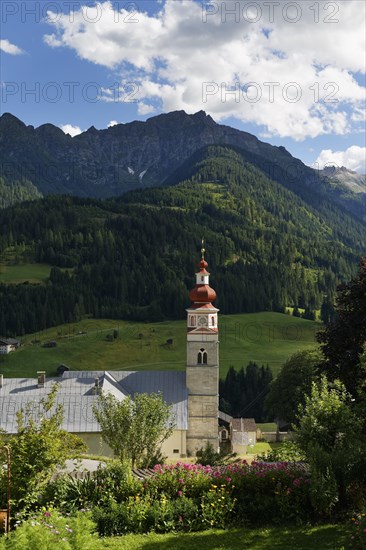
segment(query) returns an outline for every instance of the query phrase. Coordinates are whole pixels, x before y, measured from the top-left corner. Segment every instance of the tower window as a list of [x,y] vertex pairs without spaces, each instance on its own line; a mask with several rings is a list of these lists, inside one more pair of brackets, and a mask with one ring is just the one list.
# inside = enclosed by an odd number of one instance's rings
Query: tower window
[[190,316],[190,324],[191,326],[195,326],[195,316]]
[[201,348],[198,354],[197,363],[200,364],[207,364],[207,353],[205,349]]
[[203,282],[204,281],[204,277],[202,275],[201,277],[201,281]]
[[216,325],[215,324],[215,320],[214,316],[212,316],[211,321],[212,326]]

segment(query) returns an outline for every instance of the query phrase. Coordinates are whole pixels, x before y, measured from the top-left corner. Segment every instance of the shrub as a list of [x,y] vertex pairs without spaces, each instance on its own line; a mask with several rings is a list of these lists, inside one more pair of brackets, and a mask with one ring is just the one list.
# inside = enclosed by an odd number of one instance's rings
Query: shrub
[[103,508],[101,507],[95,508],[93,512],[93,518],[97,525],[99,536],[111,536],[122,535],[126,533],[145,533],[151,530],[151,525],[153,521],[149,514],[151,506],[151,499],[147,497],[141,499],[138,494],[134,497],[129,497],[127,501],[119,504],[113,503],[108,507]]
[[205,528],[204,523],[199,520],[199,507],[193,500],[183,496],[173,501],[169,500],[163,493],[159,499],[152,500],[149,496],[142,498],[138,495],[129,498],[127,502],[119,504],[113,504],[107,508],[96,508],[93,512],[93,517],[97,525],[99,536],[109,536],[122,535],[128,533],[146,533],[153,530],[160,533],[164,533],[174,531],[196,531]]
[[304,454],[295,442],[289,441],[285,441],[277,448],[270,451],[257,456],[257,461],[268,462],[297,462],[305,460],[305,456]]
[[140,491],[129,496],[119,503],[110,503],[94,511],[94,518],[97,523],[99,534],[104,536],[134,532],[143,533],[152,530],[163,532],[174,530],[195,531],[211,527],[224,528],[230,526],[234,513],[236,523],[251,524],[278,523],[303,523],[312,518],[313,510],[310,501],[310,480],[306,465],[282,463],[272,464],[260,462],[249,465],[245,462],[241,462],[219,467],[186,464],[168,465],[155,467],[155,475],[139,484]]
[[131,469],[128,465],[116,461],[110,463],[104,468],[100,467],[96,472],[87,474],[83,479],[76,479],[69,475],[61,476],[48,485],[43,495],[42,501],[44,505],[51,504],[65,512],[71,512],[83,508],[87,508],[93,506],[106,506],[113,502],[123,502],[130,496],[136,495],[141,489],[142,483],[132,476]]
[[185,497],[183,495],[173,502],[175,514],[175,526],[176,530],[183,531],[197,531],[204,527],[199,523],[199,513],[200,511],[197,503],[193,499]]
[[195,465],[191,464],[178,463],[175,465],[158,465],[154,467],[155,475],[144,482],[144,488],[149,495],[154,496],[164,493],[169,497],[173,499],[183,495],[195,499],[201,498],[202,494],[210,489],[211,481],[211,476],[212,468],[208,466]]
[[19,522],[15,531],[11,532],[6,542],[5,548],[11,550],[47,550],[51,548],[57,548],[57,550],[91,550],[97,541],[97,535],[93,533],[95,526],[87,513],[78,512],[74,517],[63,517],[57,510],[49,509],[33,515],[27,520],[23,522]]
[[212,484],[210,490],[202,496],[201,504],[202,514],[202,523],[207,528],[227,528],[232,519],[232,514],[234,510],[236,499],[232,497],[231,491],[224,483],[219,486]]
[[242,523],[257,524],[263,523],[263,518],[268,523],[300,523],[310,520],[313,508],[310,503],[309,491],[310,483],[309,475],[303,465],[296,466],[288,463],[276,463],[272,464],[257,462],[250,466],[245,463],[229,465],[223,469],[222,474],[227,482],[234,484],[233,495],[237,500],[236,509],[236,519]]

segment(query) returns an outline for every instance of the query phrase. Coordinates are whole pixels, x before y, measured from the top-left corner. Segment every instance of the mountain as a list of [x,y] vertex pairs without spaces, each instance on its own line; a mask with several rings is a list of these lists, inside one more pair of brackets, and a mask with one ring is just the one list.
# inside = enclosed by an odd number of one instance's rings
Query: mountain
[[0,211],[0,258],[10,257],[17,250],[17,263],[32,261],[52,266],[49,279],[44,284],[0,285],[0,333],[8,335],[39,331],[44,328],[79,319],[83,316],[148,320],[180,318],[187,304],[188,289],[192,287],[201,237],[205,237],[213,287],[218,291],[217,305],[223,313],[251,312],[268,310],[283,311],[286,306],[305,308],[309,318],[324,300],[332,301],[338,283],[351,278],[366,247],[365,225],[329,197],[319,195],[317,202],[304,186],[301,197],[288,187],[272,179],[247,159],[248,152],[228,146],[206,146],[198,150],[171,175],[170,185],[131,191],[117,198],[95,199],[66,196],[48,196],[30,203],[22,203]]
[[355,193],[366,194],[366,175],[361,175],[356,172],[349,170],[345,167],[328,166],[323,170],[321,171],[321,175],[328,180],[329,183],[335,186],[337,186],[341,189]]
[[365,192],[356,193],[349,186],[346,193],[343,186],[337,185],[327,175],[308,167],[294,157],[282,146],[276,147],[261,141],[251,134],[217,123],[203,111],[190,115],[181,110],[153,117],[144,122],[137,121],[126,124],[119,124],[104,130],[97,130],[93,127],[73,138],[51,124],[46,124],[39,127],[27,126],[11,114],[6,113],[0,117],[0,155],[3,160],[3,177],[10,182],[28,180],[43,194],[68,194],[84,197],[103,198],[120,195],[129,190],[177,183],[188,166],[194,164],[195,155],[202,149],[210,145],[223,145],[233,147],[249,162],[258,168],[271,179],[285,186],[302,198],[315,204],[325,198],[343,206],[360,219],[364,219],[365,213],[364,204]]

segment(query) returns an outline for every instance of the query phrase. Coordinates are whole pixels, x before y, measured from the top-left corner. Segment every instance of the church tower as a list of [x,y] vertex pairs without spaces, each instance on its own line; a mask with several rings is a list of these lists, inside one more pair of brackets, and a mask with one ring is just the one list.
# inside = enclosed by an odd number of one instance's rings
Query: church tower
[[204,257],[205,249],[201,248],[202,256],[198,265],[199,270],[196,274],[196,284],[189,294],[191,305],[187,310],[187,353],[186,382],[188,390],[188,417],[187,452],[193,455],[208,442],[212,444],[215,450],[218,450],[218,392],[219,370],[218,309],[211,304],[216,298],[216,293],[209,285],[209,273],[206,269],[208,265]]

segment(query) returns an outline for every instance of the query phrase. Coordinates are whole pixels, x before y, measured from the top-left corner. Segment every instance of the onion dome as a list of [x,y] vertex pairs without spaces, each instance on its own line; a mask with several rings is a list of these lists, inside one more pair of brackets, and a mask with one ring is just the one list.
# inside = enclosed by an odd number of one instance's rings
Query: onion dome
[[216,293],[214,289],[207,285],[196,285],[196,287],[191,290],[189,294],[189,298],[192,303],[209,303],[213,302],[216,298]]
[[201,248],[202,255],[201,260],[198,265],[199,270],[196,274],[196,286],[191,290],[189,294],[189,298],[193,304],[206,304],[210,303],[216,299],[216,291],[209,286],[209,272],[205,269],[209,266],[204,257],[205,248]]

